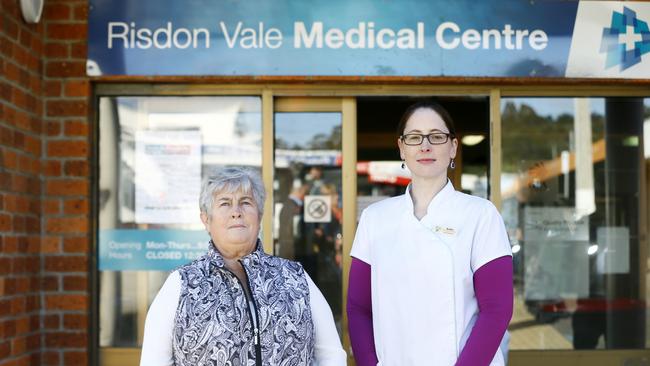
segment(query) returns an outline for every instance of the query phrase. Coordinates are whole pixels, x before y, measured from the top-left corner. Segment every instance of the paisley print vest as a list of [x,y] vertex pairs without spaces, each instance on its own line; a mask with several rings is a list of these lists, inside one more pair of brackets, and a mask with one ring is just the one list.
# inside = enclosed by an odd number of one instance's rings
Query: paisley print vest
[[198,259],[178,269],[181,279],[181,295],[176,313],[173,334],[173,349],[175,366],[215,366],[220,365],[239,366],[262,365],[266,366],[285,365],[311,365],[314,341],[312,317],[310,309],[308,284],[302,266],[298,263],[265,254],[259,241],[256,250],[240,260],[246,272],[253,301],[249,302],[241,283],[234,274],[225,267],[223,259],[211,242],[209,251]]

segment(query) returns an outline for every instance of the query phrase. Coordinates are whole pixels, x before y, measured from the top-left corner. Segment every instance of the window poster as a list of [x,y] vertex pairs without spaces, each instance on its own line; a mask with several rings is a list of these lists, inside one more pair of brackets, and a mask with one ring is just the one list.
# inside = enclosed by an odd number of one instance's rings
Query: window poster
[[136,132],[135,183],[135,223],[162,224],[178,224],[197,223],[199,219],[199,210],[198,203],[201,181],[201,133],[197,130],[184,131],[172,130],[141,130]]

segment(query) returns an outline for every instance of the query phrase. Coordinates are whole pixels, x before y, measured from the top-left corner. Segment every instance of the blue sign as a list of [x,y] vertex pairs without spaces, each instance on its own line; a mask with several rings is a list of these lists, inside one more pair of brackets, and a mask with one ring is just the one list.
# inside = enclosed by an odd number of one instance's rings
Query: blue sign
[[206,231],[200,230],[148,230],[126,229],[99,230],[99,270],[113,270],[117,271],[128,270],[147,270],[168,271],[185,264],[199,257],[207,252],[210,238]]
[[650,77],[649,62],[633,70],[612,69],[619,61],[611,58],[624,53],[622,64],[627,66],[639,64],[648,49],[648,29],[637,21],[650,20],[650,7],[648,3],[601,1],[455,0],[402,0],[398,1],[376,0],[243,0],[239,1],[213,0],[172,1],[168,0],[90,0],[88,75],[253,75],[394,76],[545,77]]

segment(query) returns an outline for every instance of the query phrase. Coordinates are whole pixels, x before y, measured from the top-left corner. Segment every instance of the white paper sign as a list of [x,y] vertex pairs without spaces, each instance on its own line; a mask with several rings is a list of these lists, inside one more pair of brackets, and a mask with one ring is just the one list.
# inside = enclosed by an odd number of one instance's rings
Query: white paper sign
[[327,195],[307,195],[304,199],[304,223],[329,223],[331,220],[331,196]]
[[201,131],[154,131],[142,130],[136,131],[135,182],[135,219],[136,223],[172,224],[177,223],[199,223],[199,211],[198,200],[200,192],[201,178]]
[[619,273],[629,273],[630,269],[629,247],[630,237],[628,227],[598,227],[597,232],[598,253],[596,260],[596,268],[598,273],[608,274]]
[[525,241],[543,241],[547,240],[558,241],[589,241],[589,220],[588,216],[579,216],[574,207],[531,207],[527,206],[524,210],[524,220],[523,225]]

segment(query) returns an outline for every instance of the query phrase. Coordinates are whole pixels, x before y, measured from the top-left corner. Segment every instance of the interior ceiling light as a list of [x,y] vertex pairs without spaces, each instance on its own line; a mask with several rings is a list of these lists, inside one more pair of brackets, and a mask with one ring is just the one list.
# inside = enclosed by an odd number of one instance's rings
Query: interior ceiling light
[[468,146],[473,146],[478,144],[484,140],[486,136],[482,135],[466,135],[461,138],[461,140],[462,144]]

